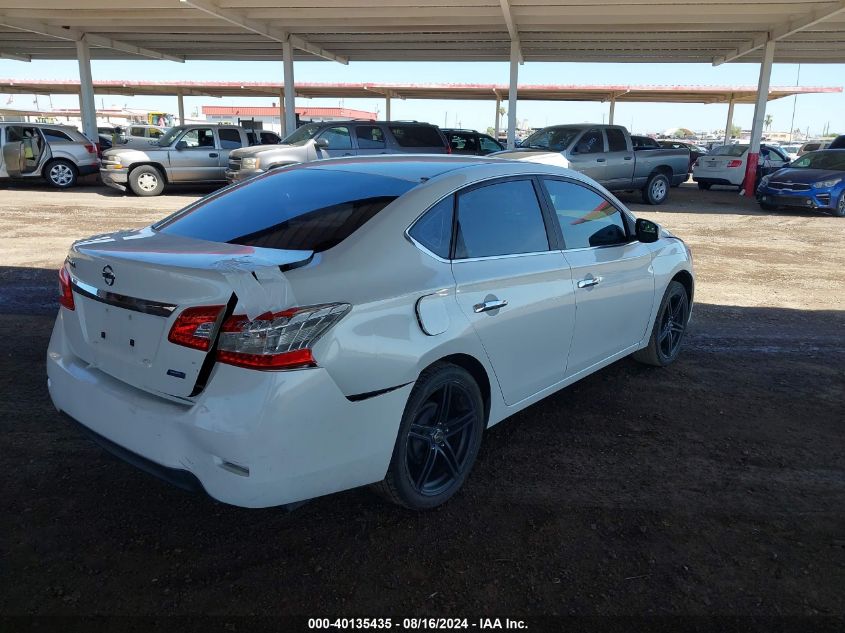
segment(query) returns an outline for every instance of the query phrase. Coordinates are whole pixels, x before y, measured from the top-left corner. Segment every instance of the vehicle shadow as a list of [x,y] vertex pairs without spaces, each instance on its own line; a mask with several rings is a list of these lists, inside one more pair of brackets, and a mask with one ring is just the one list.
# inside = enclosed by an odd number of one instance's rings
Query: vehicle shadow
[[669,198],[664,204],[657,206],[643,204],[640,192],[614,192],[617,197],[639,215],[646,217],[648,213],[719,214],[797,217],[834,217],[821,210],[809,210],[801,208],[783,208],[773,211],[763,211],[754,198],[750,198],[740,195],[735,188],[715,187],[707,191],[699,190],[696,184],[688,182],[670,190]]

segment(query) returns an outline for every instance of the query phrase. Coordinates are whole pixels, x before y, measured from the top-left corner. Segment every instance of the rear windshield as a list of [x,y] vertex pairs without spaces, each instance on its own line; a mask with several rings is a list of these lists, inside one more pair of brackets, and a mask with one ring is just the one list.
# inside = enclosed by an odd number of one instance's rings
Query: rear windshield
[[395,199],[414,187],[417,183],[379,175],[309,168],[271,173],[205,198],[157,223],[153,228],[164,233],[217,242],[281,249],[324,251],[340,243]]
[[797,168],[801,168],[831,170],[840,170],[845,171],[845,151],[839,150],[823,150],[805,154],[795,161],[791,163],[790,167]]
[[749,149],[748,145],[733,144],[735,145],[724,145],[713,148],[710,153],[711,156],[725,156],[740,157]]
[[400,147],[445,147],[445,144],[436,128],[430,126],[415,125],[411,126],[390,126],[390,130]]

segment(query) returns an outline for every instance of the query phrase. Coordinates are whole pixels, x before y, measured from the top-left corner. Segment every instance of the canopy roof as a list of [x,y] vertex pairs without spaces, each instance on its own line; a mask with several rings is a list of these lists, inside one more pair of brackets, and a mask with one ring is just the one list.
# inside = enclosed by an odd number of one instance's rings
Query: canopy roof
[[775,62],[845,63],[845,0],[333,0],[94,0],[0,0],[0,56],[18,59],[75,59],[75,40],[87,36],[94,59],[162,58],[179,61],[198,59],[233,60],[280,60],[283,42],[290,38],[297,59],[370,60],[492,61],[509,59],[511,41],[516,42],[519,56],[526,61],[687,62],[760,61],[761,48],[767,39],[778,40]]
[[[564,101],[609,101],[615,98],[617,102],[727,103],[732,97],[736,103],[755,103],[757,86],[679,86],[581,85],[521,85],[518,90],[519,100]],[[383,84],[361,83],[296,83],[296,96],[310,98],[379,98],[383,96],[412,99],[494,100],[497,96],[503,100],[508,99],[508,86],[495,84]],[[94,81],[94,89],[97,94],[118,95],[177,95],[224,97],[279,97],[282,90],[281,83],[201,82],[148,82]],[[0,79],[0,93],[43,94],[78,94],[80,88],[77,80],[32,80]],[[842,93],[842,87],[792,87],[771,87],[769,94],[769,100],[800,94],[823,93]]]

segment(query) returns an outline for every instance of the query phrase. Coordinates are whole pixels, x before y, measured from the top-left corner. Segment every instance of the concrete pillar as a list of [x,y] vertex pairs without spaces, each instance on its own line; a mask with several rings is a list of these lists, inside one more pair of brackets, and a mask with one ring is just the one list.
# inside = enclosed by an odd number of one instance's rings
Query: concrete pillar
[[385,120],[390,122],[391,118],[391,98],[389,94],[385,96]]
[[494,128],[495,132],[494,135],[497,140],[499,135],[500,128],[501,108],[501,99],[497,94],[495,104],[496,108],[495,113],[495,123]]
[[185,125],[184,98],[181,93],[177,95],[177,101],[179,124],[181,125]]
[[750,197],[754,195],[759,154],[770,84],[771,73],[775,48],[775,41],[771,40],[765,44],[763,51],[763,58],[760,69],[757,94],[750,146],[748,156],[743,194]]
[[284,92],[284,86],[280,87],[279,100],[279,111],[280,131],[280,135],[283,139],[286,135],[287,136],[285,120]]
[[[610,105],[608,122],[609,126],[614,124],[616,100],[613,96],[610,101]],[[633,133],[633,130],[630,132]]]
[[285,119],[284,128],[285,136],[293,133],[296,129],[295,97],[293,48],[291,42],[287,41],[283,43],[284,88],[284,111]]
[[77,54],[79,67],[80,87],[80,110],[82,122],[83,134],[94,143],[98,143],[98,138],[95,101],[90,61],[90,53],[88,41],[84,37],[76,42]]
[[517,93],[518,81],[519,43],[512,40],[510,50],[510,74],[509,81],[508,110],[507,114],[508,118],[507,148],[512,150],[515,146]]
[[732,94],[729,101],[729,105],[725,130],[724,144],[727,145],[730,143],[731,137],[731,129],[733,125],[733,121],[734,107],[735,104],[733,95]]

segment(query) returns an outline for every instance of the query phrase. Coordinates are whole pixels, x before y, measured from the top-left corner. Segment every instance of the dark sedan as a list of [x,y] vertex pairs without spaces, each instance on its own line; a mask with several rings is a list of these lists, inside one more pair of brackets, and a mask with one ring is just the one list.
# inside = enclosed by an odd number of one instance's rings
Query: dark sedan
[[663,140],[659,141],[660,147],[672,149],[688,149],[690,153],[690,157],[689,170],[692,171],[692,167],[697,159],[709,153],[707,149],[705,148],[691,143],[671,140]]
[[763,177],[757,189],[757,200],[763,210],[774,210],[780,207],[786,207],[827,210],[837,217],[845,217],[845,149],[836,149],[808,152],[784,168]]

